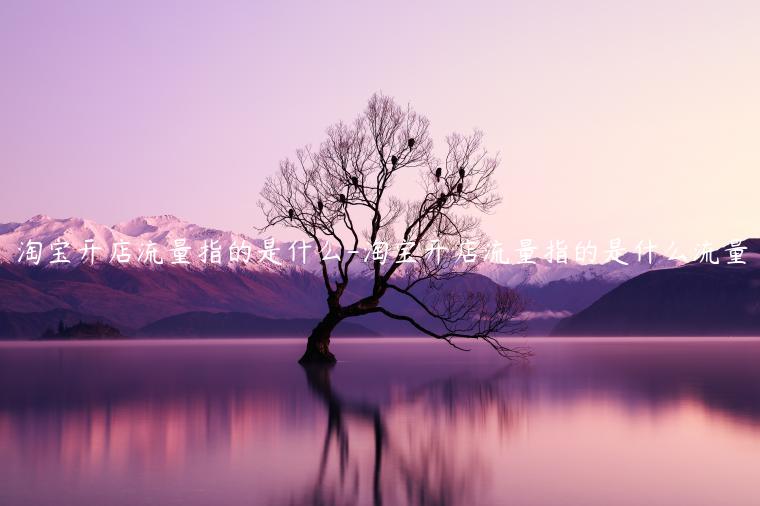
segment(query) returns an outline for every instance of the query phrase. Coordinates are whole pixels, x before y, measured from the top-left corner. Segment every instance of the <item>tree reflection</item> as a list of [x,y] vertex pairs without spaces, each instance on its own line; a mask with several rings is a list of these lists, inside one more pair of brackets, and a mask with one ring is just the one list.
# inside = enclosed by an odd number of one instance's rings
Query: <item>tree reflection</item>
[[[325,405],[327,412],[327,426],[315,480],[312,486],[292,500],[290,504],[333,505],[373,504],[442,505],[473,504],[488,478],[488,468],[483,463],[475,447],[458,445],[452,432],[457,423],[465,422],[464,430],[473,431],[493,414],[501,430],[513,425],[515,406],[510,404],[498,383],[509,373],[510,365],[485,378],[451,377],[423,385],[386,406],[349,399],[337,393],[331,382],[332,366],[312,365],[304,368],[310,390]],[[350,434],[359,435],[359,445],[350,446]],[[331,461],[336,471],[330,472]]]

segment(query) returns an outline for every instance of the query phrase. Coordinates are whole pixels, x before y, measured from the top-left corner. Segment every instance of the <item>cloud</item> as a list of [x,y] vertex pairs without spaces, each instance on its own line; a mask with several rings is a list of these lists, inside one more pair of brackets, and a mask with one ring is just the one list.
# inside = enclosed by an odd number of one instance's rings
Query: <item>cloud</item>
[[526,311],[521,313],[520,317],[525,320],[544,319],[560,319],[568,317],[573,314],[569,311],[559,311],[545,310],[543,311]]

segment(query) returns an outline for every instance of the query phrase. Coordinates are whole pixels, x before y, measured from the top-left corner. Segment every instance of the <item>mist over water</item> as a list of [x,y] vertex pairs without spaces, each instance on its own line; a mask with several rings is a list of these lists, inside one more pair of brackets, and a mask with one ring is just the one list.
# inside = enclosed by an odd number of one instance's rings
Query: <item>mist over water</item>
[[295,363],[304,345],[304,339],[0,344],[0,504],[110,505],[365,504],[671,505],[760,504],[756,475],[760,461],[760,340],[748,339],[527,339],[535,354],[528,362],[508,362],[481,345],[466,354],[429,339],[333,339],[333,348],[340,361],[333,369],[305,369]]

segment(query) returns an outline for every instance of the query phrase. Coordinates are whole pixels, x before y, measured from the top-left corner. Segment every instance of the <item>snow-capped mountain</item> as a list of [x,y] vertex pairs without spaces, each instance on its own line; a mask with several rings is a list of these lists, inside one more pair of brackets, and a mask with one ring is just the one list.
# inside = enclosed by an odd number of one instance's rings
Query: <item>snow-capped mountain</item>
[[[58,219],[38,214],[23,223],[0,223],[0,262],[60,267],[75,266],[92,260],[84,250],[87,245],[97,248],[94,253],[94,263],[109,263],[116,266],[151,267],[161,262],[165,265],[183,265],[193,268],[222,268],[275,271],[296,268],[318,274],[321,269],[316,249],[313,245],[305,251],[306,263],[300,246],[294,251],[290,250],[290,242],[277,241],[269,247],[275,248],[272,258],[278,265],[269,260],[264,248],[263,239],[237,233],[199,226],[170,215],[138,217],[111,227],[81,218]],[[597,264],[581,264],[568,259],[567,263],[554,263],[538,258],[527,264],[502,264],[485,261],[479,265],[478,272],[504,286],[543,286],[556,281],[581,281],[596,280],[619,283],[632,278],[646,271],[677,266],[678,262],[655,254],[651,265],[646,259],[639,260],[636,254],[628,253],[621,258],[628,266],[613,261]],[[366,250],[362,249],[354,263],[356,272],[362,272]],[[39,248],[39,262],[34,256],[33,248]],[[336,252],[327,250],[325,256]]]
[[[23,223],[0,224],[0,262],[8,262],[57,267],[76,266],[83,262],[108,263],[119,266],[146,267],[161,265],[183,265],[195,268],[224,267],[237,269],[276,270],[282,268],[264,258],[260,242],[247,235],[199,226],[170,215],[140,217],[112,226],[108,226],[89,220],[78,218],[57,219],[42,215],[37,215]],[[94,258],[85,250],[86,246],[94,248]],[[275,255],[274,260],[282,263],[283,259]],[[39,250],[39,260],[34,252]]]
[[[5,335],[35,334],[64,318],[110,321],[122,328],[134,330],[157,320],[190,311],[213,312],[233,311],[278,318],[315,318],[323,314],[325,301],[316,247],[290,249],[291,241],[277,241],[272,245],[252,236],[195,225],[170,215],[139,217],[111,227],[81,218],[59,219],[38,215],[23,223],[0,224],[0,335],[3,331],[2,314],[6,319]],[[495,290],[495,283],[515,288],[526,301],[525,319],[530,321],[530,333],[547,333],[559,319],[580,311],[622,283],[646,271],[676,266],[676,262],[656,255],[652,265],[629,252],[621,258],[627,263],[580,264],[571,260],[561,264],[539,259],[527,264],[501,264],[485,261],[479,265],[479,276],[468,277],[469,282],[487,290]],[[349,290],[357,297],[367,288],[367,278],[354,276]],[[362,249],[351,268],[353,273],[364,273],[370,264],[365,263],[366,249]],[[83,259],[83,251],[88,245],[96,247],[94,267],[90,267],[90,257]],[[185,250],[183,267],[176,269],[178,248]],[[59,246],[69,263],[54,264]],[[270,248],[279,248],[273,257],[280,265],[265,259]],[[250,248],[250,257],[245,250],[235,256],[230,247]],[[29,252],[30,245],[39,247],[39,261]],[[394,261],[395,252],[390,251],[388,261]],[[336,254],[335,245],[325,255]],[[145,254],[150,248],[153,252],[150,260]],[[328,261],[328,269],[337,265]],[[470,289],[466,283],[458,288]]]
[[646,256],[641,258],[635,253],[626,253],[619,258],[628,265],[613,261],[608,261],[601,263],[582,264],[569,259],[564,263],[551,262],[542,258],[531,259],[535,263],[517,264],[503,264],[484,262],[480,264],[478,272],[490,278],[501,285],[511,287],[526,286],[543,286],[556,281],[591,281],[596,280],[620,283],[648,271],[676,267],[681,263],[658,254],[653,254],[651,264]]

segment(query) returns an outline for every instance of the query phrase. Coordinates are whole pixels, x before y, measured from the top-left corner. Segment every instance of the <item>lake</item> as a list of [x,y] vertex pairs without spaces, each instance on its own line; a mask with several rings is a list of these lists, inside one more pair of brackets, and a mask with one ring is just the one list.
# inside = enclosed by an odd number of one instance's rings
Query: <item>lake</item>
[[529,361],[506,361],[482,345],[463,353],[431,339],[334,339],[332,348],[340,361],[333,369],[303,369],[296,362],[304,346],[304,339],[45,343],[0,343],[0,505],[278,505],[282,504],[591,505],[760,505],[760,339],[523,339],[535,354]]

